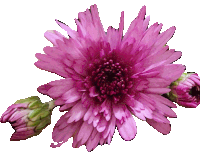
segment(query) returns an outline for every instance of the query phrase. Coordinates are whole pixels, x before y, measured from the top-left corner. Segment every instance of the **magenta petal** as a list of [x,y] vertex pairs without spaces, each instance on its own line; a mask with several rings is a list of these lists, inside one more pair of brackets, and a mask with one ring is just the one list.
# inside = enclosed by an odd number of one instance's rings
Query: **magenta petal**
[[67,101],[64,103],[71,103],[76,101],[80,99],[81,98],[81,94],[78,92],[76,88],[73,88],[69,90],[64,94],[63,95],[63,99]]
[[13,114],[9,119],[10,122],[13,122],[22,117],[26,115],[31,111],[28,110],[20,110],[22,111],[18,111]]
[[59,112],[60,110],[61,112],[67,110],[72,107],[76,104],[78,103],[76,102],[72,102],[74,103],[68,103],[64,105],[59,108]]
[[196,84],[200,86],[200,80],[196,78],[191,76],[190,79],[192,79]]
[[150,125],[159,132],[165,135],[170,133],[171,129],[171,125],[169,124],[158,122],[157,122],[153,120],[149,120],[151,119],[147,120],[147,123]]
[[170,28],[164,32],[159,35],[158,40],[155,44],[154,46],[162,45],[163,46],[167,43],[174,33],[176,28],[174,27],[172,27]]
[[12,115],[13,114],[5,114],[7,115],[3,115],[0,119],[1,124],[2,123],[6,123],[8,120]]
[[92,116],[93,116],[93,114],[92,109],[93,109],[91,105],[90,107],[85,114],[83,120],[86,121]]
[[111,117],[111,102],[110,104],[109,100],[105,100],[101,105],[101,110],[99,111],[104,113],[103,114],[106,120],[109,121]]
[[89,95],[91,96],[89,97],[95,97],[99,95],[97,91],[95,86],[93,86],[89,89],[90,93]]
[[26,126],[26,124],[24,123],[22,124],[18,125],[20,126],[15,127],[15,130],[17,130],[21,128],[25,128]]
[[80,120],[85,114],[87,110],[85,107],[84,108],[81,102],[79,102],[74,106],[73,106],[71,110],[67,113],[66,117],[69,116],[70,116],[67,122],[68,123],[70,123],[74,121],[76,122]]
[[121,120],[126,117],[125,109],[126,109],[125,105],[113,105],[113,112],[115,117],[119,120]]
[[62,99],[57,99],[54,103],[55,105],[60,106],[65,104],[65,101]]
[[173,102],[169,100],[162,96],[154,94],[148,94],[146,95],[150,97],[155,101],[157,101],[162,103],[170,107],[175,108],[177,107]]
[[116,124],[116,119],[113,115],[112,117],[108,124],[106,129],[103,133],[103,138],[107,138],[105,137],[109,138],[107,140],[108,144],[110,144],[112,138],[115,130]]
[[[121,14],[119,28],[119,38],[118,36],[119,40],[119,43],[121,42],[123,36],[124,22],[124,11],[122,11]],[[119,44],[118,44],[118,45],[119,45]]]
[[[98,124],[100,119],[100,115],[96,116],[94,116],[93,125],[95,127],[97,127],[97,123]],[[98,131],[100,132],[99,129]]]
[[107,120],[106,122],[105,118],[101,118],[99,121],[99,122],[96,129],[97,129],[98,132],[103,132],[106,128],[107,124]]
[[77,140],[80,141],[81,139],[81,143],[84,144],[88,139],[92,132],[94,127],[90,124],[90,125],[86,122],[84,122],[81,127],[77,136]]
[[129,117],[125,119],[126,120],[122,123],[124,124],[119,123],[119,121],[117,121],[117,124],[116,122],[118,129],[118,130],[122,138],[127,141],[130,140],[134,139],[135,136],[137,131],[136,124],[132,116],[133,115],[129,115]]
[[54,31],[49,31],[45,32],[44,36],[46,36],[44,37],[52,43],[52,44],[57,45],[56,40],[62,40],[63,42],[63,38],[65,38],[63,35],[62,37],[56,34],[59,32],[56,33],[55,29]]
[[86,147],[87,151],[90,151],[96,148],[100,140],[100,134],[97,132],[95,132],[93,129],[93,133],[95,133],[97,134],[94,134],[94,138],[92,138],[92,135],[87,142]]
[[170,108],[167,106],[161,103],[157,103],[156,106],[158,109],[158,110],[163,112],[166,116],[171,117],[177,117],[176,113]]
[[75,38],[79,37],[78,36],[77,32],[73,30],[68,26],[63,23],[58,21],[59,20],[55,20],[58,25],[63,29],[66,31],[68,32],[66,33],[68,33],[70,37]]
[[167,93],[171,91],[171,89],[167,88],[149,88],[145,89],[145,92],[148,93],[163,94]]

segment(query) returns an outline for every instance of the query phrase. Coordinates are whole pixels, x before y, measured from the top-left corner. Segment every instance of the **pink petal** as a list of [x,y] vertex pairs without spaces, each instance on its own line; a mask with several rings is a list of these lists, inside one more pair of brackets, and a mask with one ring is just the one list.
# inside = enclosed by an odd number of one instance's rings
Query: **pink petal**
[[86,121],[92,116],[93,116],[92,109],[93,109],[91,105],[90,107],[85,114],[83,120]]
[[160,74],[157,76],[162,78],[168,80],[172,82],[176,80],[181,76],[185,69],[185,66],[178,64],[168,64],[166,65],[165,65],[161,67],[161,66],[157,68],[151,70],[153,71],[156,70],[154,71],[159,71]]
[[125,105],[119,105],[121,104],[117,105],[113,105],[113,112],[115,117],[119,120],[121,120],[125,118],[126,116],[125,109],[126,109]]
[[50,31],[46,31],[44,35],[46,39],[50,41],[50,42],[56,46],[57,46],[57,44],[56,40],[61,40],[62,41],[64,40],[62,39],[66,37],[60,34],[61,35],[57,35],[58,32],[54,30],[52,31],[48,30]]
[[54,103],[55,105],[60,106],[65,104],[65,101],[59,98],[60,99],[57,99]]
[[153,99],[155,101],[160,102],[170,107],[175,108],[176,108],[176,105],[174,103],[162,96],[154,94],[146,94]]
[[81,139],[81,143],[84,144],[88,139],[92,132],[94,128],[90,123],[90,125],[86,122],[84,122],[81,127],[77,136],[77,141],[80,141]]
[[90,93],[89,92],[90,97],[95,97],[99,95],[96,89],[96,86],[93,86],[89,89]]
[[94,102],[91,97],[90,97],[88,93],[83,92],[81,99],[82,103],[85,107],[88,107],[94,104],[92,103]]
[[101,119],[100,115],[96,116],[94,116],[93,125],[95,128],[99,122],[100,118]]
[[196,84],[200,86],[200,80],[195,78],[196,77],[190,76],[190,79],[194,81]]
[[65,53],[57,48],[55,47],[54,47],[47,46],[43,48],[44,53],[45,53],[52,58],[56,60],[61,61],[63,60],[63,57],[65,57]]
[[152,93],[159,94],[163,94],[167,93],[171,91],[171,89],[167,88],[148,88],[144,90],[146,93]]
[[134,115],[140,119],[146,121],[146,118],[142,112],[141,110],[140,112],[134,111]]
[[74,103],[68,103],[60,107],[59,110],[59,111],[63,112],[61,111],[65,111],[72,107],[76,104],[78,103],[76,102],[72,102]]
[[47,95],[48,93],[50,97],[51,95],[51,98],[57,98],[61,96],[65,93],[67,93],[65,92],[69,89],[65,86],[55,86],[51,88],[50,88],[47,93]]
[[155,88],[166,87],[170,85],[171,83],[172,82],[162,78],[157,78],[153,77],[151,78],[147,78],[148,82],[149,80],[148,87],[152,88],[150,87]]
[[99,111],[103,113],[103,115],[107,121],[109,121],[111,117],[111,104],[109,100],[105,100],[101,105],[101,110]]
[[13,122],[21,118],[26,115],[31,111],[29,110],[20,110],[22,111],[18,111],[13,114],[9,119],[9,122]]
[[66,72],[64,68],[65,68],[64,65],[58,62],[53,62],[53,61],[50,63],[39,61],[38,61],[34,63],[35,66],[43,70],[49,71],[50,72],[55,73],[61,76],[66,78],[67,76],[68,78],[68,74]]
[[81,94],[78,92],[76,88],[72,88],[69,90],[64,94],[63,93],[63,98],[61,98],[67,101],[64,103],[71,103],[76,101],[80,99],[81,98]]
[[[111,140],[112,136],[113,136],[116,125],[116,119],[113,115],[110,121],[109,121],[105,131],[103,133],[103,138],[109,137],[109,140]],[[110,141],[107,142],[110,143]]]
[[[136,124],[132,116],[133,115],[129,115],[129,117],[127,117],[123,123],[122,125],[118,120],[116,124],[117,124],[117,127],[120,134],[123,139],[127,141],[130,140],[134,139],[135,136],[137,131]],[[128,113],[129,111],[127,110],[126,112]]]
[[177,52],[179,51],[175,52],[167,59],[166,64],[172,63],[173,62],[180,58],[182,56],[182,52]]
[[88,67],[87,61],[85,60],[78,60],[74,61],[72,66],[77,73],[83,76],[87,76],[86,68]]
[[170,124],[170,121],[164,116],[162,116],[164,115],[157,112],[154,112],[153,114],[153,118],[150,118],[157,122],[165,123]]
[[124,11],[122,11],[121,14],[119,28],[119,44],[121,42],[123,34],[124,24]]
[[175,31],[176,28],[174,27],[172,27],[170,28],[164,32],[159,35],[158,40],[154,45],[154,46],[158,46],[159,45],[164,46],[169,40],[173,35]]
[[20,128],[15,131],[17,132],[24,132],[30,130],[34,130],[35,127],[27,127],[23,128]]
[[176,113],[170,108],[167,106],[161,103],[157,102],[156,101],[156,106],[158,109],[158,110],[163,112],[166,116],[171,117],[177,117]]
[[99,122],[96,128],[98,132],[102,132],[106,129],[107,121],[103,118],[102,117],[99,121]]
[[169,124],[157,122],[153,120],[149,119],[148,121],[147,119],[147,123],[150,125],[159,132],[165,135],[170,133],[171,129],[171,125]]
[[85,114],[87,110],[85,107],[84,108],[81,102],[79,102],[74,106],[73,105],[72,109],[69,109],[71,110],[67,113],[66,117],[70,116],[70,117],[67,122],[70,123],[74,121],[76,122],[80,120]]
[[86,147],[87,151],[90,151],[96,148],[100,140],[100,134],[97,132],[95,132],[93,129],[93,133],[96,133],[94,137],[93,139],[91,135],[87,142]]
[[73,38],[77,38],[78,37],[78,33],[70,28],[70,27],[61,22],[57,20],[55,20],[58,25],[63,29],[66,31],[67,31],[68,35]]

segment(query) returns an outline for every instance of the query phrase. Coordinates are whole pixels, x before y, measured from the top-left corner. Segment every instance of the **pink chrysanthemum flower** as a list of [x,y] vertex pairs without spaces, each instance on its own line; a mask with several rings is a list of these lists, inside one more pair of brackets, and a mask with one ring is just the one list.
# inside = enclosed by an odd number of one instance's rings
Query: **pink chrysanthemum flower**
[[93,5],[91,8],[78,14],[79,20],[75,19],[77,26],[77,32],[71,29],[66,25],[56,20],[60,27],[67,31],[70,38],[68,39],[56,31],[46,31],[45,36],[55,46],[43,48],[46,54],[35,54],[39,61],[34,64],[39,68],[62,76],[64,79],[54,81],[39,87],[38,91],[51,97],[56,100],[55,104],[61,106],[60,111],[69,110],[60,119],[54,127],[53,136],[53,140],[59,144],[56,145],[52,144],[53,148],[61,145],[73,136],[73,147],[79,147],[84,144],[89,152],[99,144],[110,143],[116,126],[121,136],[125,140],[132,140],[136,134],[136,124],[132,116],[132,114],[148,123],[161,133],[168,134],[171,129],[170,123],[167,117],[176,117],[176,113],[172,111],[170,107],[176,107],[173,103],[160,95],[171,91],[167,87],[174,81],[179,78],[186,68],[179,64],[171,64],[181,57],[181,52],[175,52],[175,50],[169,50],[169,46],[165,46],[167,42],[173,35],[176,27],[172,27],[160,34],[159,33],[163,24],[156,23],[147,29],[150,17],[145,18],[146,8],[144,5],[139,13],[137,18],[132,22],[126,34],[123,37],[124,16],[124,12],[121,13],[119,28],[118,30],[109,27],[106,34],[105,33],[98,14],[97,6]]
[[200,103],[200,78],[197,73],[183,73],[181,77],[170,85],[171,90],[168,94],[168,97],[173,101],[184,107],[192,108],[196,108]]

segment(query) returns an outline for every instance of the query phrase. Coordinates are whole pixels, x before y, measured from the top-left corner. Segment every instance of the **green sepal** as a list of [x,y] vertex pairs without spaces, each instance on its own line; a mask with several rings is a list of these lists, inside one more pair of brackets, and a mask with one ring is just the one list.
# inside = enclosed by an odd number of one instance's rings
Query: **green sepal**
[[40,101],[41,102],[40,98],[37,96],[33,96],[23,99],[18,100],[13,104],[24,103],[31,103],[35,101]]
[[46,118],[42,120],[40,124],[34,129],[37,131],[43,129],[48,125],[51,123],[51,118],[50,117],[46,117]]
[[42,119],[46,117],[50,114],[50,111],[46,110],[48,111],[44,111],[40,116],[41,120]]
[[[32,118],[33,118],[39,114],[42,110],[42,108],[38,108],[33,110],[29,113],[28,118],[32,120]],[[35,121],[35,120],[34,119],[34,121]]]
[[44,103],[43,105],[42,103],[42,109],[48,109],[49,108],[49,104],[48,103]]
[[28,121],[27,126],[34,127],[38,125],[39,123],[40,125],[41,120],[36,120],[38,121]]
[[171,92],[170,91],[168,96],[171,101],[176,102],[178,96],[175,94]]
[[29,109],[35,109],[41,107],[43,105],[41,101],[35,100],[37,101],[33,101],[33,102],[29,104]]

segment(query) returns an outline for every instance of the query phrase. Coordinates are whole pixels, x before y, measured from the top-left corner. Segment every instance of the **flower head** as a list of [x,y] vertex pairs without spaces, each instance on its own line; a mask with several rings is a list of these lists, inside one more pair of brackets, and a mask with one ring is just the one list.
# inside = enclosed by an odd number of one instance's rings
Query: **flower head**
[[96,147],[99,142],[101,145],[106,143],[110,144],[116,125],[122,138],[126,140],[130,140],[134,138],[136,134],[136,124],[132,116],[132,114],[148,123],[161,133],[168,134],[171,129],[170,123],[167,117],[176,117],[176,114],[172,111],[170,107],[177,107],[171,102],[160,95],[171,91],[167,87],[174,81],[179,78],[184,71],[185,67],[181,65],[171,63],[181,57],[181,52],[175,52],[175,50],[170,50],[166,43],[174,35],[175,27],[171,27],[166,31],[160,34],[162,24],[155,23],[147,29],[150,17],[145,18],[146,8],[147,7],[143,6],[137,17],[131,24],[126,34],[123,37],[124,16],[124,12],[121,13],[119,28],[118,31],[110,26],[105,34],[98,13],[97,6],[93,5],[84,12],[78,14],[79,20],[75,19],[77,26],[77,31],[72,30],[66,25],[56,20],[57,24],[67,32],[70,38],[68,39],[57,31],[46,31],[45,36],[54,46],[44,48],[45,54],[36,53],[36,57],[40,60],[34,64],[39,68],[62,76],[64,79],[53,81],[38,88],[38,91],[49,96],[55,100],[55,104],[61,106],[59,111],[64,111],[68,110],[60,119],[54,127],[53,136],[53,140],[59,143],[56,145],[52,144],[52,147],[56,147],[67,141],[70,137],[74,136],[73,147],[78,147],[82,145],[86,145],[87,150],[90,151]]
[[172,83],[170,87],[171,89],[171,90],[168,94],[169,98],[173,101],[174,101],[180,105],[185,107],[196,108],[200,103],[200,78],[197,73],[183,73],[179,79]]
[[50,124],[51,120],[51,111],[54,106],[53,105],[53,101],[52,101],[48,103],[42,104],[40,100],[37,96],[33,96],[25,99],[21,99],[17,101],[13,104],[5,111],[0,119],[1,124],[2,123],[9,122],[15,130],[10,140],[24,140],[33,136],[40,134],[44,128]]

